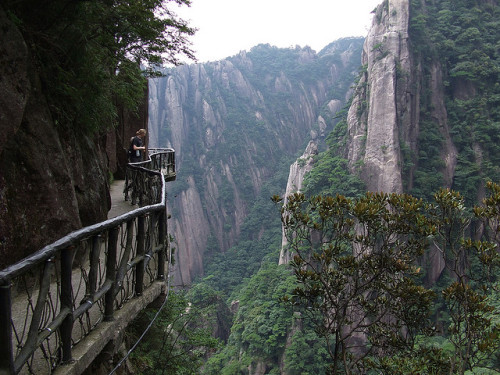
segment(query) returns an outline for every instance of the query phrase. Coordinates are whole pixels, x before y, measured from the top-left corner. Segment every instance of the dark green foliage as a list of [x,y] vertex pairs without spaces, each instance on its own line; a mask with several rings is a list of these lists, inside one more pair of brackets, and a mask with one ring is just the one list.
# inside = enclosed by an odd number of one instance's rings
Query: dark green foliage
[[415,375],[422,374],[431,375],[452,374],[451,369],[450,359],[449,355],[439,348],[427,347],[422,347],[412,352],[404,352],[389,356],[376,359],[368,359],[368,365],[372,370],[367,373],[370,374],[405,375]]
[[[155,64],[166,63],[178,63],[179,53],[193,58],[186,37],[195,33],[185,22],[177,18],[166,6],[170,1],[151,0],[115,1],[28,0],[18,1],[6,0],[2,4],[7,13],[20,29],[33,57],[33,66],[40,78],[56,124],[88,134],[107,128],[116,121],[116,101],[133,111],[144,98],[146,86],[145,76],[141,71],[141,65],[146,66],[145,72],[151,73]],[[189,4],[189,0],[175,0],[179,4]]]
[[496,181],[500,180],[499,159],[500,155],[499,130],[500,117],[498,101],[500,96],[500,56],[498,52],[498,41],[500,37],[500,8],[495,2],[466,0],[451,1],[443,0],[423,3],[419,0],[412,0],[411,4],[410,33],[414,55],[422,64],[423,77],[421,91],[420,125],[418,167],[415,177],[415,188],[413,194],[430,199],[432,191],[437,190],[442,183],[438,177],[442,169],[439,152],[444,138],[443,129],[438,129],[435,120],[432,116],[434,108],[431,90],[431,72],[438,63],[443,72],[444,94],[449,126],[452,140],[458,151],[458,161],[452,187],[464,194],[466,201],[470,204],[477,202],[479,191],[484,186],[487,179]]
[[[168,303],[161,312],[145,338],[132,354],[131,361],[136,370],[135,374],[198,374],[206,356],[219,346],[219,341],[212,336],[212,329],[216,315],[213,310],[217,296],[205,290],[203,297],[195,293],[195,304],[188,305],[188,301],[182,293],[169,292]],[[137,319],[127,337],[132,344],[137,340],[156,313],[157,309],[145,309]]]
[[[311,312],[311,316],[320,335],[327,341],[332,365],[332,374],[361,370],[365,365],[364,360],[382,350],[388,354],[412,347],[417,336],[427,325],[433,293],[419,286],[415,281],[420,269],[412,265],[424,252],[427,245],[427,236],[433,233],[432,223],[423,215],[423,202],[407,195],[368,194],[353,201],[342,196],[315,196],[307,200],[301,192],[289,197],[282,209],[282,219],[293,260],[291,264],[298,282],[290,297],[291,302]],[[364,338],[360,343],[355,336]],[[404,335],[401,327],[406,327]]]
[[442,171],[444,167],[444,163],[441,157],[444,141],[443,137],[435,123],[428,120],[422,120],[420,124],[418,160],[418,167],[414,173],[414,186],[411,192],[414,196],[422,198],[428,199],[432,196],[433,192],[444,184]]
[[262,267],[243,289],[239,295],[240,308],[232,328],[232,334],[239,343],[247,355],[259,358],[265,358],[270,357],[272,363],[278,363],[278,358],[274,357],[284,349],[288,329],[292,315],[284,309],[279,307],[280,297],[286,293],[287,286],[294,284],[286,267],[277,267],[270,262],[266,266]]
[[[473,207],[473,217],[466,208],[464,198],[457,192],[442,190],[435,194],[436,204],[430,209],[435,218],[438,236],[434,242],[443,254],[448,271],[453,279],[443,290],[442,294],[449,316],[448,336],[454,347],[454,353],[456,360],[455,367],[459,374],[485,364],[494,355],[498,355],[500,330],[497,319],[499,312],[492,303],[492,298],[496,297],[498,282],[498,268],[500,264],[500,257],[498,252],[499,238],[496,234],[499,230],[500,186],[492,183],[487,183],[489,194],[481,206]],[[478,240],[469,234],[470,228],[474,223],[487,235]]]
[[332,195],[341,194],[350,197],[355,197],[361,195],[365,188],[363,183],[357,175],[349,172],[347,159],[341,157],[343,147],[345,144],[345,135],[347,127],[347,109],[337,115],[341,120],[337,123],[334,129],[328,136],[326,141],[328,149],[318,155],[315,159],[315,163],[313,169],[305,175],[303,191],[307,195]]
[[[259,363],[263,363],[268,374],[280,374],[279,362],[283,359],[286,367],[290,374],[323,374],[328,364],[325,360],[327,356],[325,343],[306,322],[302,322],[299,315],[295,315],[279,301],[295,286],[294,279],[287,266],[279,266],[275,263],[265,262],[260,269],[249,281],[238,295],[239,309],[232,328],[229,343],[222,351],[211,357],[206,366],[204,374],[238,374],[251,366],[255,367]],[[287,341],[292,344],[286,346]]]
[[[498,273],[500,258],[498,251],[500,222],[500,184],[487,183],[489,193],[482,206],[467,210],[463,196],[456,192],[443,189],[434,194],[434,202],[429,204],[408,195],[371,193],[353,200],[340,196],[315,196],[308,199],[300,193],[290,196],[282,209],[282,220],[293,258],[291,266],[299,283],[287,299],[302,312],[308,312],[320,335],[327,341],[332,365],[331,374],[341,374],[346,372],[365,373],[375,369],[384,373],[434,373],[462,374],[481,368],[490,368],[499,371],[498,358],[500,351],[500,311],[498,307]],[[423,253],[437,250],[446,269],[445,275],[434,289],[437,293],[422,286],[419,280],[420,268],[417,264]],[[445,313],[429,319],[436,304]],[[437,340],[428,338],[429,334],[442,335],[440,345],[436,345]],[[481,228],[471,236],[470,228]],[[445,327],[443,332],[436,331],[436,326]]]
[[287,374],[294,375],[308,375],[325,374],[330,366],[328,358],[328,352],[325,340],[319,336],[312,325],[310,320],[304,319],[299,320],[301,315],[295,315],[296,320],[292,328],[293,333],[290,338],[290,344],[286,346],[284,361]]

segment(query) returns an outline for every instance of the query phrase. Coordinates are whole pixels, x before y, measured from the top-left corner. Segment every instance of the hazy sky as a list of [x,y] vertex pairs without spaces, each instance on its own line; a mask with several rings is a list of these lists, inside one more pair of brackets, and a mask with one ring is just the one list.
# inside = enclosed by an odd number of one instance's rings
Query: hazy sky
[[371,11],[383,0],[192,0],[192,7],[184,7],[174,10],[182,18],[190,22],[191,26],[199,30],[191,40],[199,62],[213,61],[237,54],[240,50],[248,50],[261,43],[267,43],[279,47],[309,46],[318,51],[334,40],[348,36],[366,36],[373,15]]

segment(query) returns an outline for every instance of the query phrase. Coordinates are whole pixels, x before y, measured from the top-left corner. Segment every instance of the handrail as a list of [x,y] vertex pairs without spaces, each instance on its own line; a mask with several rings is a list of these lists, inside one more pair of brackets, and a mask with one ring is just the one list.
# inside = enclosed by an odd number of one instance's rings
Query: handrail
[[161,171],[165,178],[165,181],[172,181],[176,179],[175,161],[175,151],[170,148],[154,148],[148,150],[149,154],[149,160],[135,163],[128,163],[126,170],[126,176],[124,190],[125,200],[131,199],[133,205],[137,203],[141,206],[145,205],[154,198],[149,196],[155,192],[149,184],[150,180],[143,178],[143,173],[147,170],[154,170]]
[[168,246],[167,233],[166,181],[175,179],[175,151],[170,148],[151,153],[148,161],[127,165],[127,175],[131,177],[126,187],[140,202],[141,207],[120,216],[77,230],[50,244],[28,257],[0,271],[0,374],[18,374],[23,368],[29,373],[51,373],[60,365],[71,361],[73,348],[103,321],[111,321],[116,310],[159,280],[165,279],[165,261],[170,271],[170,259],[166,259]]

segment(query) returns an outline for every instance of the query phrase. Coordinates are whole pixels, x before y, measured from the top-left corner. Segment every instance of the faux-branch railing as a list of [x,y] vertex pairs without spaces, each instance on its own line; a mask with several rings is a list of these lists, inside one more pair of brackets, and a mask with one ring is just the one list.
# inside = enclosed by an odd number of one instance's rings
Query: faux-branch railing
[[127,181],[125,195],[129,192],[139,201],[140,207],[123,215],[73,232],[0,272],[0,374],[17,374],[21,371],[31,373],[52,373],[59,365],[72,361],[72,349],[103,321],[113,320],[114,312],[154,283],[164,279],[171,260],[167,235],[166,181],[175,180],[175,152],[171,149],[150,149],[150,160],[127,165]]

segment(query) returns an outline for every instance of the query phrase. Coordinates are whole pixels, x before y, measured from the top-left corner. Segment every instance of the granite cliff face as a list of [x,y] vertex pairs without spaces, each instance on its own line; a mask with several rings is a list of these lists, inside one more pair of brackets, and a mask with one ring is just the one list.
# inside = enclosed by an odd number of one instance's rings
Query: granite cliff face
[[[403,149],[409,150],[409,155],[418,155],[419,149],[418,141],[420,116],[422,81],[421,63],[413,59],[409,35],[410,5],[407,0],[387,0],[377,7],[372,26],[365,41],[362,57],[364,73],[357,87],[348,115],[348,128],[349,144],[347,150],[347,155],[351,172],[358,173],[366,184],[368,190],[400,193],[412,191],[414,173],[418,166],[418,161],[414,156],[412,161],[413,167],[404,169]],[[442,73],[440,65],[434,61],[432,65],[430,80],[433,109],[431,115],[444,141],[440,156],[444,162],[443,174],[445,187],[451,185],[457,158],[457,151],[451,139],[446,110],[444,103]],[[444,264],[432,261],[428,281],[434,282],[443,270]]]
[[[413,184],[413,172],[419,167],[415,157],[412,161],[413,167],[406,170],[407,175],[403,176],[403,149],[409,150],[408,154],[417,155],[419,150],[418,144],[422,83],[422,67],[420,61],[415,61],[412,54],[409,33],[410,3],[406,0],[387,0],[377,7],[372,26],[364,44],[362,58],[364,73],[358,85],[348,114],[349,134],[350,143],[348,149],[349,165],[353,173],[360,173],[370,191],[403,192],[403,179],[406,185],[406,191],[411,191]],[[450,188],[457,159],[457,151],[451,139],[443,93],[444,87],[441,66],[434,61],[430,70],[429,84],[433,106],[431,116],[444,140],[441,156],[444,163],[444,185]]]
[[[126,162],[125,144],[136,129],[140,127],[140,119],[122,110],[120,116],[122,126],[105,136],[91,138],[79,135],[55,123],[40,80],[33,62],[32,51],[18,28],[6,15],[0,8],[0,132],[4,135],[0,147],[0,268],[27,256],[72,231],[105,219],[110,206],[109,189],[109,172],[118,173]],[[143,107],[143,119],[148,106]]]
[[353,173],[357,172],[355,168],[356,163],[362,162],[361,175],[370,191],[402,192],[401,159],[401,142],[411,142],[412,137],[418,130],[418,119],[414,115],[415,108],[410,105],[417,95],[411,84],[411,79],[401,79],[401,72],[412,72],[408,41],[409,4],[406,0],[383,2],[378,8],[363,48],[362,63],[366,71],[361,79],[348,114],[350,144],[348,150],[349,165]]
[[325,133],[325,128],[333,126],[323,118],[332,118],[334,112],[346,99],[347,93],[358,68],[362,40],[358,38],[333,43],[318,54],[308,48],[280,49],[266,45],[257,46],[252,50],[218,62],[185,66],[166,71],[166,77],[150,81],[149,125],[151,146],[172,147],[176,150],[177,180],[169,189],[172,218],[169,225],[177,243],[178,250],[176,257],[178,268],[176,283],[189,284],[195,277],[203,274],[203,261],[214,252],[224,252],[238,240],[243,222],[255,198],[259,193],[263,184],[276,172],[281,161],[287,160],[305,146],[310,139]]
[[[293,163],[290,168],[283,204],[286,204],[287,197],[293,193],[301,191],[303,184],[304,176],[311,171],[314,165],[314,157],[318,152],[318,140],[315,138],[309,142],[302,156]],[[291,259],[291,253],[285,250],[287,243],[286,237],[283,232],[282,239],[282,243],[279,261],[279,264],[287,264]]]

